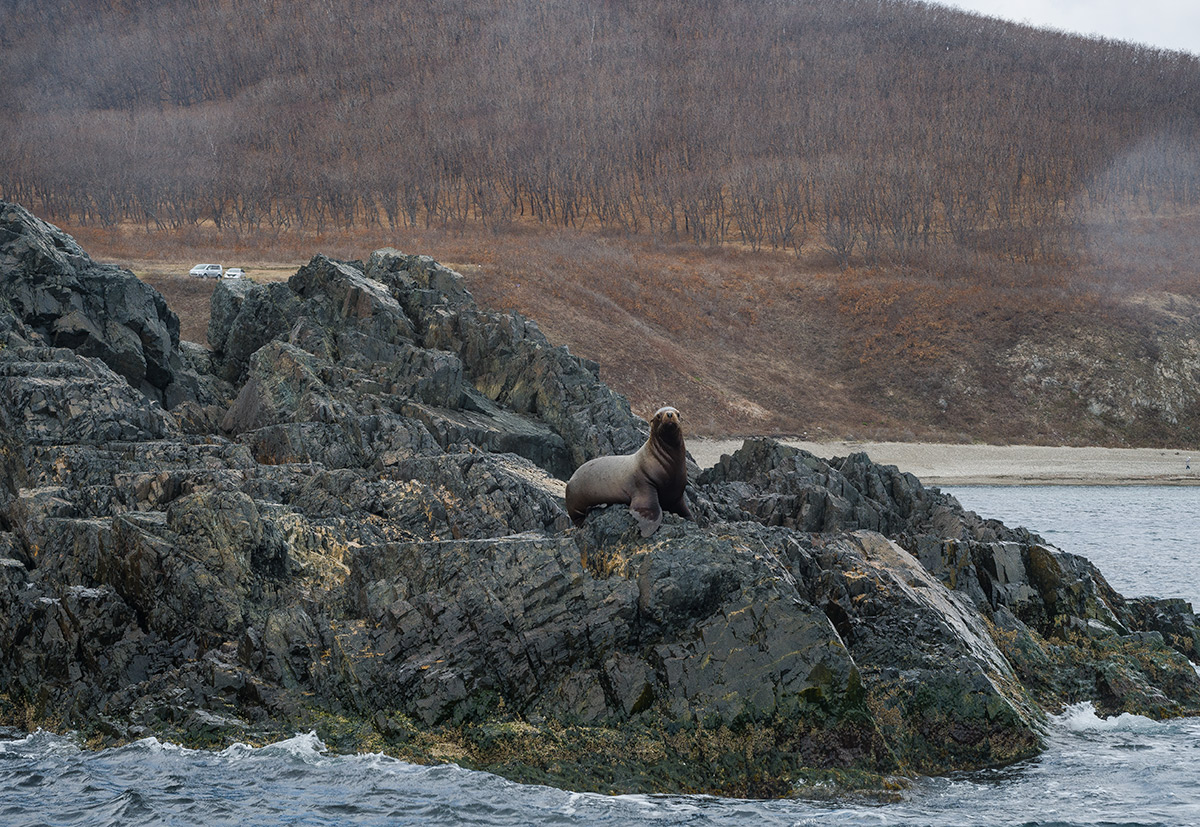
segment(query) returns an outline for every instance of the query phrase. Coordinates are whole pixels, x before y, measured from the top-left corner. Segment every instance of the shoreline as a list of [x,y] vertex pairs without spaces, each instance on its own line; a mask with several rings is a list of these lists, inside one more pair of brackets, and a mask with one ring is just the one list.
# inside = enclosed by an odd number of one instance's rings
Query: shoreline
[[[1168,448],[1118,448],[850,441],[816,442],[793,439],[778,439],[782,443],[808,451],[825,460],[864,451],[876,463],[895,466],[918,477],[923,484],[936,486],[987,485],[1200,485],[1200,450]],[[711,467],[725,454],[735,452],[744,440],[698,437],[687,440],[687,448],[701,468]]]

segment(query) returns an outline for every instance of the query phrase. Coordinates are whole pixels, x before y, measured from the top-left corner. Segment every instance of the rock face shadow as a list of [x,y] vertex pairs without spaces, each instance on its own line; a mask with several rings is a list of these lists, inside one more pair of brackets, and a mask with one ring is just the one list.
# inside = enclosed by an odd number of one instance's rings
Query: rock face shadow
[[692,464],[687,496],[694,522],[672,514],[647,538],[625,506],[594,509],[577,529],[563,510],[563,480],[586,459],[638,449],[647,424],[598,379],[598,366],[551,344],[531,319],[478,307],[460,275],[427,257],[380,249],[362,263],[316,256],[285,284],[222,282],[214,291],[208,350],[178,340],[178,321],[156,293],[124,270],[94,263],[73,240],[13,204],[0,204],[0,638],[0,724],[78,731],[96,745],[153,735],[200,747],[275,738],[307,727],[337,750],[378,749],[415,761],[447,761],[574,789],[786,795],[808,780],[881,790],[905,776],[1003,764],[1038,753],[1044,712],[1089,699],[1103,711],[1168,716],[1200,712],[1196,617],[1183,601],[1121,598],[1087,560],[1055,549],[1034,535],[964,511],[954,499],[862,454],[828,460],[767,440],[751,440],[703,473]]

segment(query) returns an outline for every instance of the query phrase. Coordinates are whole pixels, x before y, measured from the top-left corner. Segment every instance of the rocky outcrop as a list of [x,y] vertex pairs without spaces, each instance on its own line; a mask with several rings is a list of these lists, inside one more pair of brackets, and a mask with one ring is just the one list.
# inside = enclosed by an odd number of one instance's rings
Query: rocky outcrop
[[[769,440],[749,440],[735,455],[727,456],[697,479],[697,489],[710,497],[699,506],[725,520],[752,517],[757,521],[795,527],[824,536],[867,531],[885,535],[958,601],[983,620],[1023,686],[1043,708],[1055,709],[1066,703],[1093,700],[1106,712],[1136,712],[1158,716],[1188,714],[1194,707],[1194,689],[1180,696],[1158,691],[1153,675],[1175,674],[1186,685],[1193,683],[1184,669],[1196,651],[1196,619],[1189,604],[1181,600],[1123,599],[1086,558],[1060,551],[1025,529],[1013,529],[963,510],[953,497],[923,486],[916,478],[889,466],[876,466],[862,453],[828,461]],[[861,614],[844,600],[832,610],[834,616]],[[1125,676],[1114,684],[1105,675],[1115,668]]]
[[[205,747],[312,728],[337,749],[379,749],[417,761],[452,760],[519,778],[583,789],[705,791],[744,795],[786,795],[810,781],[879,784],[887,778],[999,764],[1037,754],[1044,711],[1086,698],[1105,710],[1176,716],[1200,711],[1196,618],[1181,601],[1123,600],[1087,561],[961,509],[955,500],[863,455],[826,460],[765,440],[752,440],[691,482],[692,523],[670,515],[656,534],[643,540],[626,508],[601,508],[574,530],[562,506],[563,479],[584,459],[641,445],[647,428],[597,377],[597,367],[549,343],[531,320],[478,307],[459,275],[429,259],[385,249],[361,264],[317,256],[285,284],[222,283],[214,293],[208,353],[167,338],[165,387],[108,355],[98,337],[58,337],[55,310],[33,312],[25,300],[0,305],[0,472],[0,723],[79,730],[99,744],[153,734]],[[54,295],[54,308],[88,308],[91,329],[148,330],[170,314],[152,299],[109,319],[105,302],[129,274],[92,263],[69,237],[6,204],[6,231],[40,253],[2,259],[5,296]]]
[[1144,443],[1178,440],[1200,408],[1200,335],[1199,304],[1192,298],[1167,294],[1167,300],[1134,299],[1144,317],[1137,329],[1118,324],[1102,329],[1082,328],[1058,332],[1042,332],[1019,339],[1001,359],[1011,373],[1011,395],[1037,423],[1061,421],[1064,413],[1076,426],[1072,438]]
[[43,344],[70,349],[79,355],[99,359],[134,388],[168,406],[203,396],[201,382],[181,355],[178,318],[167,307],[161,295],[126,270],[93,262],[72,238],[39,221],[17,205],[2,203],[0,207],[0,304]]

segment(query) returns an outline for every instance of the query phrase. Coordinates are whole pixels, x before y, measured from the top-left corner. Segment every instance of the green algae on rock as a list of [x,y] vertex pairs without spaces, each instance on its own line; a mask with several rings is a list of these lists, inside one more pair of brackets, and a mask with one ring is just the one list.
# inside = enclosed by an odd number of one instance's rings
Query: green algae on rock
[[746,796],[820,795],[832,788],[892,791],[905,777],[1004,764],[1038,753],[1045,713],[1087,698],[1104,711],[1176,716],[1200,712],[1200,680],[1190,665],[1199,635],[1191,607],[1176,600],[1124,600],[1088,561],[962,509],[955,500],[861,454],[829,460],[755,439],[702,474],[693,467],[688,495],[697,523],[671,517],[647,540],[623,507],[599,508],[574,530],[562,506],[563,480],[580,461],[641,445],[647,425],[597,378],[598,366],[549,343],[533,321],[477,307],[461,276],[426,257],[379,250],[364,264],[317,256],[286,284],[221,283],[214,292],[208,351],[177,341],[177,319],[150,294],[114,316],[108,295],[143,295],[126,271],[93,263],[68,236],[8,203],[0,218],[0,369],[0,673],[0,723],[77,730],[97,745],[152,735],[196,746],[257,742],[313,728],[334,750],[380,750],[415,761],[452,761],[522,780],[607,792],[689,791]]

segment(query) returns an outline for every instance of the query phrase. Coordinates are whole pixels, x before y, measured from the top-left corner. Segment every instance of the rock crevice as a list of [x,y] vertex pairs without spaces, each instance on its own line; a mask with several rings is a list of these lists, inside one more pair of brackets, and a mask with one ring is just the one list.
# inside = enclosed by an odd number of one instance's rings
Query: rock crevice
[[1,204],[0,221],[0,640],[0,719],[9,724],[78,730],[99,744],[154,734],[202,747],[285,735],[306,726],[338,749],[380,749],[417,761],[443,760],[580,789],[783,795],[810,777],[873,785],[888,777],[997,765],[1037,754],[1044,713],[1087,699],[1106,711],[1178,716],[1200,711],[1196,619],[1186,602],[1120,597],[1088,561],[962,509],[954,499],[862,454],[828,460],[756,439],[690,481],[693,523],[672,515],[647,539],[623,506],[598,509],[576,530],[562,508],[563,481],[581,461],[641,445],[647,424],[597,378],[597,366],[551,344],[531,320],[478,307],[460,275],[427,258],[382,249],[363,263],[316,257],[285,284],[220,283],[213,296],[208,352],[178,341],[178,322],[156,293],[125,271],[95,264],[73,240],[14,205]]

